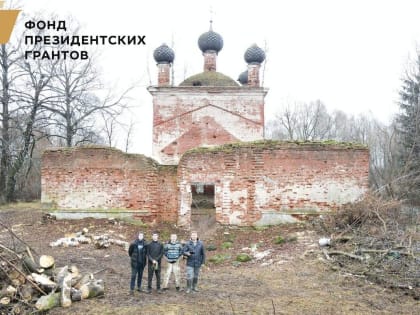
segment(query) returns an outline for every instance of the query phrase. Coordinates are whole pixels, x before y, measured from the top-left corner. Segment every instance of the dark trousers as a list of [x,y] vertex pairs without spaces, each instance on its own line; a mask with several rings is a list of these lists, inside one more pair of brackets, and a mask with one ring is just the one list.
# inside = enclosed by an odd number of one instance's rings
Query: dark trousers
[[161,287],[161,264],[159,261],[158,265],[158,269],[154,271],[153,264],[149,262],[148,265],[148,289],[151,289],[152,287],[153,274],[157,275],[156,276],[157,286],[158,291]]
[[134,290],[136,278],[137,275],[137,288],[140,289],[141,287],[142,279],[143,275],[144,267],[143,265],[138,265],[138,267],[136,268],[131,267],[131,276],[130,289],[133,290]]

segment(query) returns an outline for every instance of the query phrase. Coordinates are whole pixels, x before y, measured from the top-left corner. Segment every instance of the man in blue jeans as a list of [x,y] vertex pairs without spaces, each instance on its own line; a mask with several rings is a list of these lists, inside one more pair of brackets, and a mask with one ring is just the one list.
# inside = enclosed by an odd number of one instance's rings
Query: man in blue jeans
[[137,289],[140,293],[141,289],[141,286],[144,268],[146,264],[146,260],[147,252],[146,244],[144,239],[144,235],[141,231],[136,240],[130,244],[129,248],[128,253],[131,259],[131,274],[130,291],[130,295],[134,294],[135,283],[136,281],[136,275],[137,277]]
[[198,238],[196,231],[191,231],[191,238],[189,242],[185,245],[183,251],[183,255],[187,257],[187,288],[186,293],[190,293],[192,291],[198,292],[199,291],[197,287],[198,282],[198,278],[201,266],[205,263],[205,252],[204,245]]

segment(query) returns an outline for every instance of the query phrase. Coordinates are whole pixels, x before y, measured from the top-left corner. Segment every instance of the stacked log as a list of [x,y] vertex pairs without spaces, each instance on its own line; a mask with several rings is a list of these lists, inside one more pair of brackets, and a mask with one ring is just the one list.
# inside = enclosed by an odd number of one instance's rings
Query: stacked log
[[23,253],[18,253],[11,249],[0,243],[0,305],[3,309],[9,307],[15,309],[21,307],[29,307],[32,305],[37,311],[46,311],[54,307],[70,307],[72,303],[84,299],[92,298],[104,295],[104,284],[102,280],[95,279],[91,273],[81,274],[77,266],[73,265],[56,268],[54,257],[47,255],[41,255],[38,261],[35,261],[29,249]]

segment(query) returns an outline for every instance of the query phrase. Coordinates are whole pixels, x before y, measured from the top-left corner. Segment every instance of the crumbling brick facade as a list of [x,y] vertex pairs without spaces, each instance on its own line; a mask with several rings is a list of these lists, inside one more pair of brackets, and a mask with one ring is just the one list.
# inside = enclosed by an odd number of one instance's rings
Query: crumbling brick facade
[[59,210],[75,210],[79,217],[84,216],[99,216],[103,213],[109,216],[119,216],[140,217],[146,221],[162,220],[177,221],[177,209],[178,205],[176,179],[176,167],[159,165],[156,161],[143,155],[127,154],[115,149],[101,147],[54,148],[44,152],[42,160],[42,191],[41,202],[51,204]]
[[366,147],[339,143],[335,144],[306,142],[302,143],[270,141],[257,142],[229,144],[210,148],[199,148],[188,151],[183,156],[178,166],[162,166],[152,159],[141,155],[126,154],[114,149],[98,147],[52,149],[44,152],[42,164],[42,202],[52,204],[62,211],[77,210],[80,217],[84,210],[88,212],[83,216],[97,216],[103,213],[114,216],[123,215],[140,218],[145,221],[171,221],[187,227],[191,225],[192,188],[203,184],[207,187],[214,186],[214,201],[216,221],[223,224],[242,225],[261,225],[292,221],[296,216],[320,213],[333,210],[345,203],[355,201],[368,190],[369,152]]
[[247,88],[239,87],[150,87],[149,91],[153,96],[153,155],[161,164],[177,164],[183,153],[190,149],[201,146],[209,146],[242,141],[249,141],[262,140],[264,136],[264,98],[267,91],[261,88]]
[[247,143],[227,145],[214,148],[201,148],[187,152],[182,158],[178,167],[180,198],[178,223],[189,226],[191,213],[191,183],[214,183],[215,195],[216,220],[223,224],[245,225],[272,224],[281,222],[294,221],[295,217],[304,214],[315,214],[333,210],[342,204],[354,201],[361,197],[368,189],[369,153],[367,148],[341,144],[277,142],[271,141],[264,141],[256,143]]

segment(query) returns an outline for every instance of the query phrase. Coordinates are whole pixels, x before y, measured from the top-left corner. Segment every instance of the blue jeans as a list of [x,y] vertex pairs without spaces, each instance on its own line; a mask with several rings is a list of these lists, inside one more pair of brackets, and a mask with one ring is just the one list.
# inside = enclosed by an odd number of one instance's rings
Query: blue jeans
[[193,267],[187,266],[186,268],[187,276],[187,280],[189,280],[198,279],[200,268],[201,267]]
[[139,265],[138,268],[135,268],[131,267],[131,275],[130,290],[134,290],[136,278],[137,275],[137,288],[140,289],[141,289],[141,285],[142,281],[144,266],[143,265]]

